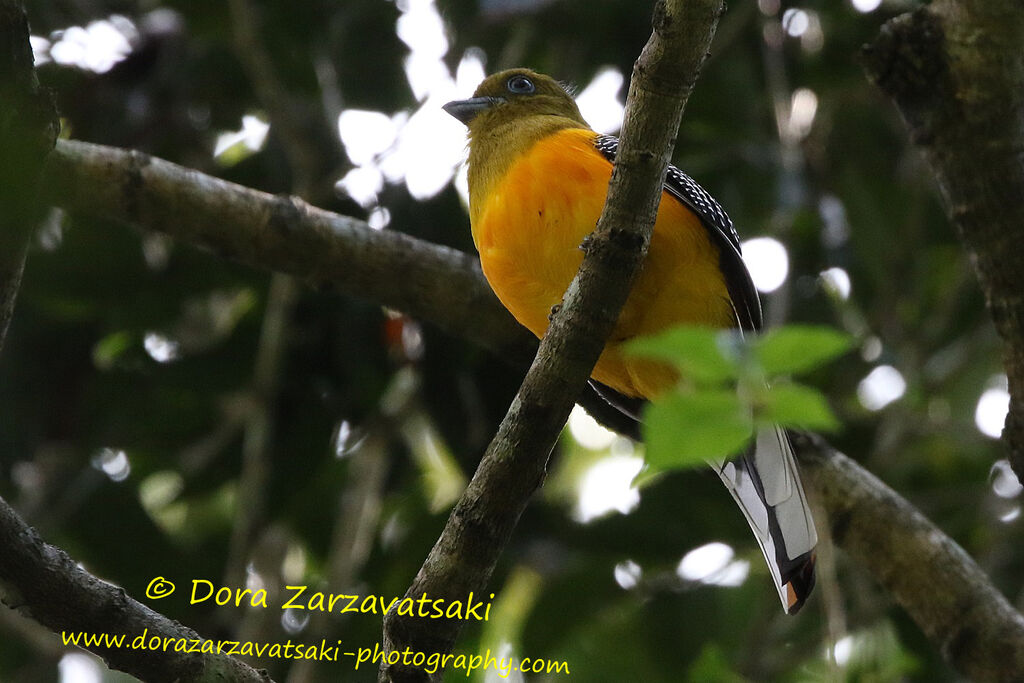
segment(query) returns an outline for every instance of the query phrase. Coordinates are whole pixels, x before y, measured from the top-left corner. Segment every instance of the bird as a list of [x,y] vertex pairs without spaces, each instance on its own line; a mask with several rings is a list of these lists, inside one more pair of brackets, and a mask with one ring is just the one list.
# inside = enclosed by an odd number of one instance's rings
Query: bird
[[[470,225],[483,273],[498,299],[522,325],[540,339],[583,259],[581,244],[595,226],[604,205],[618,145],[616,137],[597,133],[588,125],[569,91],[553,78],[525,68],[514,68],[485,77],[470,98],[447,103],[442,108],[469,128],[468,176]],[[632,420],[641,420],[640,405],[668,392],[678,380],[677,372],[666,364],[624,353],[626,342],[683,324],[736,329],[752,335],[762,328],[759,297],[742,258],[739,238],[731,220],[715,199],[685,173],[670,164],[665,177],[661,199],[646,258],[612,332],[592,372],[590,384],[605,399]],[[732,495],[754,533],[786,613],[795,614],[806,601],[814,585],[816,530],[789,439],[783,428],[760,427],[745,451],[732,459],[710,462]]]

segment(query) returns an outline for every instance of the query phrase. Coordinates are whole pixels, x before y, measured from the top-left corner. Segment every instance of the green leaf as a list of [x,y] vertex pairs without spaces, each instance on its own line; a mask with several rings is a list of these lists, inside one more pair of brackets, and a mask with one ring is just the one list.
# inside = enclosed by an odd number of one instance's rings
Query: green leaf
[[127,331],[120,331],[108,335],[97,342],[93,349],[93,363],[99,370],[108,370],[114,366],[115,362],[129,350],[135,342],[135,335]]
[[768,331],[754,342],[755,357],[767,376],[799,374],[815,369],[844,353],[852,346],[853,340],[850,336],[832,328],[822,326],[789,325]]
[[645,463],[633,479],[630,486],[635,489],[641,490],[652,485],[661,479],[667,473],[662,469],[653,466],[645,457]]
[[765,395],[765,400],[758,412],[759,420],[788,427],[825,431],[836,431],[841,425],[830,408],[824,395],[816,389],[800,384],[787,383],[773,386]]
[[753,426],[749,410],[743,406],[732,390],[715,390],[686,395],[671,394],[650,404],[645,412],[643,429],[646,446],[646,457],[653,467],[659,469],[685,468],[704,463],[706,459],[730,456],[738,452],[752,436]]
[[736,377],[738,368],[735,360],[723,353],[724,341],[734,332],[698,326],[678,326],[648,337],[636,338],[625,346],[626,354],[649,357],[667,362],[678,369],[683,377],[702,385],[718,384]]

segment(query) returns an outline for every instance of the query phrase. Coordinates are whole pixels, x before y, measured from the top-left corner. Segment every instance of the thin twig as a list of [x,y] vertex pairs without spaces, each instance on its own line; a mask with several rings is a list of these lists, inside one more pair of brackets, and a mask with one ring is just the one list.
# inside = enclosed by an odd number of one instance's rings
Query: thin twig
[[239,494],[234,516],[225,571],[225,585],[237,586],[245,584],[245,569],[252,547],[266,522],[267,490],[272,474],[271,458],[277,389],[285,352],[288,321],[297,293],[297,286],[290,276],[277,273],[272,276],[259,341],[251,391],[254,397],[245,424],[242,451],[242,467],[239,479]]
[[293,95],[279,75],[261,37],[260,24],[261,7],[249,0],[229,0],[228,4],[231,14],[235,51],[245,70],[261,105],[267,112],[274,135],[279,137],[293,177],[292,186],[295,192],[310,200],[321,201],[330,194],[333,183],[331,172],[339,167],[343,158],[339,140],[326,116],[327,112],[319,111],[304,99]]
[[[225,572],[225,585],[241,585],[252,548],[266,521],[268,486],[271,476],[274,427],[279,380],[286,357],[289,322],[297,299],[298,287],[292,277],[281,273],[274,273],[271,279],[258,346],[252,384],[253,401],[245,423],[239,499],[237,503]],[[309,108],[305,100],[293,95],[279,76],[261,35],[260,9],[248,0],[229,0],[235,51],[247,73],[258,101],[268,114],[271,128],[280,140],[291,171],[293,192],[307,201],[325,200],[322,188],[330,186],[327,171],[341,160],[336,137],[325,116],[316,116]],[[325,149],[322,139],[329,139],[334,142]],[[249,627],[243,622],[241,631]]]
[[[339,493],[325,580],[326,586],[355,586],[360,571],[370,555],[379,521],[388,460],[386,429],[392,426],[383,420],[376,420],[367,427],[367,434],[351,455],[345,489]],[[316,681],[330,680],[331,672],[308,660],[294,663],[288,673],[287,683],[312,683]],[[326,612],[314,612],[306,630],[312,640],[321,636],[331,642],[338,625],[337,616]]]

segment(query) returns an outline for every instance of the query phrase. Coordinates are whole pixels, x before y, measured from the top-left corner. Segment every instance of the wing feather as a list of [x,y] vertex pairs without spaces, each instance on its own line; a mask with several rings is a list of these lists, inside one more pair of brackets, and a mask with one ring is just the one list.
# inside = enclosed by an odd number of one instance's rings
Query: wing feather
[[[693,179],[674,165],[670,165],[666,174],[665,190],[688,207],[700,218],[712,241],[720,250],[720,267],[725,277],[732,304],[737,314],[739,328],[754,331],[761,329],[763,322],[759,298],[742,258],[739,236],[731,220],[717,201]],[[595,147],[610,161],[614,162],[618,147],[618,138],[608,135],[600,135],[594,141]]]

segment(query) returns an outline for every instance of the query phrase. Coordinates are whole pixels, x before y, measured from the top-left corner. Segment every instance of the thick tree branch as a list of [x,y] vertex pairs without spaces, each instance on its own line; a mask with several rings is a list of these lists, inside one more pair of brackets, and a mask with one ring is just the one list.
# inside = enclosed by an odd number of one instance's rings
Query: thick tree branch
[[1013,608],[966,552],[902,497],[846,456],[834,451],[818,437],[793,434],[802,465],[827,511],[835,543],[868,569],[910,615],[953,668],[972,681],[1017,681],[1024,670],[1024,617]]
[[[392,231],[374,231],[365,222],[312,207],[297,198],[265,193],[225,181],[142,153],[75,141],[59,140],[48,160],[43,190],[48,201],[75,213],[98,216],[164,233],[180,241],[254,267],[292,275],[316,289],[329,289],[382,304],[433,324],[452,335],[477,343],[510,363],[526,366],[537,350],[537,340],[502,307],[483,278],[476,257]],[[631,425],[590,390],[579,399],[588,410],[605,423],[627,433]]]
[[[270,678],[227,655],[191,653],[174,650],[174,643],[181,639],[188,643],[204,640],[193,631],[148,608],[127,595],[124,590],[97,578],[82,569],[63,551],[42,541],[33,529],[27,526],[4,501],[0,499],[0,594],[5,604],[34,619],[55,632],[125,635],[125,647],[94,647],[88,648],[104,659],[110,668],[127,672],[145,681],[156,682],[188,681],[213,682],[233,681],[266,683]],[[126,646],[143,633],[146,645],[153,638],[167,639],[173,644],[166,650],[137,649]]]
[[0,148],[4,157],[0,161],[0,348],[3,343],[14,308],[29,239],[38,217],[38,209],[36,188],[43,161],[54,144],[58,128],[56,109],[49,92],[40,88],[34,72],[34,59],[30,44],[27,18],[19,2],[12,0],[0,0]]
[[80,213],[99,216],[152,229],[241,263],[293,275],[315,288],[335,290],[379,303],[430,321],[451,334],[477,342],[502,356],[528,362],[536,347],[536,342],[500,305],[482,277],[474,256],[394,232],[371,230],[365,222],[317,209],[294,197],[267,194],[209,176],[142,153],[72,141],[60,141],[49,159],[44,190],[52,203]]
[[1003,435],[1015,473],[1024,481],[1024,287],[1020,276],[1024,269],[1020,246],[1024,241],[1024,18],[1019,2],[1011,0],[941,0],[889,21],[874,44],[865,48],[864,60],[869,77],[894,101],[910,129],[911,138],[922,151],[940,186],[948,215],[967,248],[996,327],[1004,343],[1004,361],[1012,400]]
[[[553,317],[530,370],[460,501],[456,504],[446,526],[405,596],[414,600],[424,596],[463,601],[485,593],[491,573],[529,499],[544,479],[549,453],[609,336],[645,255],[682,112],[709,47],[723,5],[721,0],[669,0],[655,5],[653,34],[636,62],[627,100],[624,128],[604,210],[593,233],[584,242],[584,262]],[[428,620],[391,611],[384,617],[385,650],[450,653],[463,623],[459,620]],[[381,666],[380,681],[439,681],[442,675],[399,663]]]

